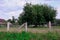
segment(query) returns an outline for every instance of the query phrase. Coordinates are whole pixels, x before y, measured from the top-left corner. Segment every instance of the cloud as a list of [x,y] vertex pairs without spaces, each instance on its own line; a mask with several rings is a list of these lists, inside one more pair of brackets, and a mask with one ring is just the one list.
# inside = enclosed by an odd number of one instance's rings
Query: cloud
[[[12,20],[12,16],[15,16],[13,17],[18,18],[20,14],[21,14],[23,10],[17,10],[19,11],[15,11],[9,12],[8,16],[9,14],[8,18],[9,16]],[[7,14],[7,13],[6,12],[6,14]]]
[[13,18],[12,17],[13,15],[16,19],[22,11],[24,3],[23,2],[25,1],[17,0],[0,0],[0,18],[8,20],[7,19]]
[[60,6],[58,7],[57,8],[57,14],[56,18],[59,19],[60,19]]
[[0,18],[8,20],[8,19],[12,19],[12,15],[13,16],[16,18],[18,18],[20,14],[21,14],[23,10],[19,10],[17,11],[13,11],[5,13],[5,12],[0,11]]
[[46,0],[0,0],[0,18],[7,19],[13,18],[11,17],[14,16],[16,18],[18,18],[19,14],[23,11],[23,6],[24,6],[26,2],[34,4],[45,4],[53,6],[55,8],[57,8],[57,14],[58,12],[57,17],[58,18],[60,18],[59,14],[60,16],[60,11],[59,13],[60,9],[60,5],[59,7],[60,2],[58,1]]
[[[5,1],[0,1],[0,10],[4,11],[5,12],[15,11],[20,10],[23,8],[23,4],[20,4],[23,2],[19,2],[22,0],[19,1],[15,0],[3,0]],[[1,4],[2,3],[4,4]]]

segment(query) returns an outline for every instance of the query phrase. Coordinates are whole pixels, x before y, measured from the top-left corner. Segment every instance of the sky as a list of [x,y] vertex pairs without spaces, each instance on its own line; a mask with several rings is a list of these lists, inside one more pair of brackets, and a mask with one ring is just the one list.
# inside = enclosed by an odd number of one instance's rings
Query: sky
[[19,13],[20,15],[23,11],[23,8],[26,2],[34,4],[45,4],[49,5],[53,7],[57,10],[57,14],[56,18],[59,19],[60,19],[60,1],[58,0],[0,0],[0,18],[2,19],[9,20],[7,19],[12,19],[12,15],[13,16],[16,18],[20,17],[19,16]]

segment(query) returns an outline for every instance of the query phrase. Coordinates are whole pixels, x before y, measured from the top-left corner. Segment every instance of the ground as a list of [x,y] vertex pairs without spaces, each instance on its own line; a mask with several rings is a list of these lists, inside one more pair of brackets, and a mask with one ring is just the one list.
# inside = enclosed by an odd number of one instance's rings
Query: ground
[[[58,26],[54,27],[56,26],[52,27],[52,29],[46,28],[28,28],[28,32],[37,33],[45,33],[49,31],[56,32],[54,31],[59,32],[60,32],[60,26]],[[9,33],[10,32],[20,32],[25,30],[25,28],[18,29],[18,27],[10,27]],[[0,33],[2,31],[7,32],[7,31],[6,27],[0,27]]]
[[[18,29],[18,27],[10,27],[10,29],[8,33],[6,27],[0,27],[0,40],[60,40],[60,26],[55,26],[57,27],[52,27],[52,29],[46,28],[42,27],[44,28],[28,28],[28,32],[23,31],[26,29],[24,28]],[[22,32],[21,33],[21,31],[22,31]]]

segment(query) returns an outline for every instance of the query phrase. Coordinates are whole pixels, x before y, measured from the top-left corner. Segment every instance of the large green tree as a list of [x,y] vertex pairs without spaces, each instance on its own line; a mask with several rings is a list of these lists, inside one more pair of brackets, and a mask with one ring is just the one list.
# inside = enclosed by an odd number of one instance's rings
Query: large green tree
[[48,21],[54,22],[56,15],[56,11],[53,7],[45,5],[43,5],[43,15],[45,18],[46,22],[50,22]]
[[35,5],[29,4],[27,3],[24,7],[23,11],[24,9],[24,13],[21,13],[23,14],[19,16],[19,21],[22,23],[27,22],[28,24],[32,24],[37,26],[38,25],[48,23],[49,21],[53,22],[55,18],[56,14],[56,11],[53,7],[45,5],[37,5],[39,4]]

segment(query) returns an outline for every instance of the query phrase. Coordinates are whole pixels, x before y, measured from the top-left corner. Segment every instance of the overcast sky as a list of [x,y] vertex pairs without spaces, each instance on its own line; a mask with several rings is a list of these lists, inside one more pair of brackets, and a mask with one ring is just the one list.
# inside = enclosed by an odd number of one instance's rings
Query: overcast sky
[[[6,19],[11,19],[13,15],[15,18],[18,18],[19,14],[23,11],[23,7],[25,4],[26,3],[25,0],[4,0],[0,0],[0,18],[4,19],[8,20]],[[60,1],[58,0],[26,0],[28,3],[37,4],[45,4],[50,5],[56,9],[57,10],[57,14],[56,18],[60,19]]]

